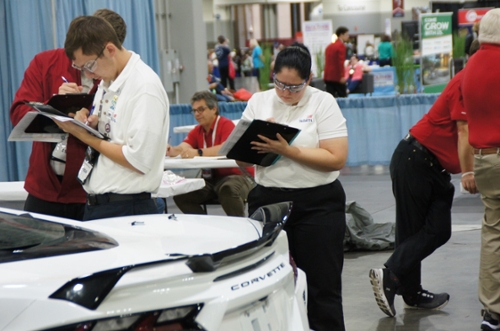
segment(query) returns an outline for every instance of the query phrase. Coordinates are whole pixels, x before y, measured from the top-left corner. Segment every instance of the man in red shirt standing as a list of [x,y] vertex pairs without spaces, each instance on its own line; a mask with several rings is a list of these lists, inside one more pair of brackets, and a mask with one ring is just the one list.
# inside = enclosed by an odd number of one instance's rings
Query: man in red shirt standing
[[[29,193],[24,208],[27,211],[81,220],[83,216],[86,198],[86,194],[76,177],[84,159],[85,151],[87,146],[74,137],[69,135],[67,140],[58,144],[43,142],[33,142],[29,166],[25,181],[25,190]],[[95,92],[98,83],[80,73],[80,71],[72,67],[72,61],[67,57],[63,48],[41,52],[36,55],[29,65],[25,72],[23,80],[16,94],[10,110],[11,121],[15,127],[26,113],[34,110],[25,102],[47,102],[54,94],[83,93]],[[104,19],[112,25],[122,43],[126,35],[126,25],[122,17],[115,12],[108,9],[99,9],[93,15]]]
[[[207,214],[200,205],[217,198],[227,216],[245,216],[245,203],[249,192],[253,186],[253,181],[248,176],[244,176],[238,168],[221,168],[219,169],[202,169],[202,175],[207,185],[202,189],[184,194],[174,196],[174,201],[181,211],[186,214]],[[231,120],[219,115],[217,97],[209,91],[195,92],[191,99],[192,111],[199,125],[192,129],[185,140],[177,146],[168,146],[166,155],[174,157],[179,155],[183,158],[192,158],[198,156],[216,156],[222,145],[228,138],[235,126]],[[252,166],[246,170],[252,177],[254,171]]]
[[326,87],[326,91],[336,97],[347,97],[346,79],[344,72],[346,56],[346,47],[344,43],[349,40],[348,28],[342,26],[336,29],[337,40],[326,47],[325,53],[324,80]]
[[469,141],[474,149],[474,174],[485,210],[482,222],[479,279],[479,299],[484,308],[483,319],[481,326],[481,330],[500,330],[500,222],[500,186],[499,182],[500,174],[500,95],[498,91],[500,87],[500,68],[494,64],[500,55],[500,8],[489,10],[480,21],[478,40],[480,44],[480,49],[467,63],[462,83],[462,92],[464,104],[467,113],[470,133]]
[[390,169],[393,191],[396,202],[396,237],[395,250],[385,264],[385,269],[371,269],[369,274],[376,301],[380,309],[390,317],[395,317],[394,300],[396,294],[402,295],[406,309],[423,309],[434,310],[443,308],[449,301],[449,294],[445,293],[434,294],[423,289],[421,285],[421,262],[438,248],[447,242],[451,236],[451,210],[454,194],[454,186],[451,182],[451,174],[462,173],[461,185],[470,193],[478,193],[474,179],[472,149],[468,142],[467,114],[462,104],[460,87],[462,80],[463,70],[453,77],[427,114],[411,128],[409,133],[397,146],[391,160]]

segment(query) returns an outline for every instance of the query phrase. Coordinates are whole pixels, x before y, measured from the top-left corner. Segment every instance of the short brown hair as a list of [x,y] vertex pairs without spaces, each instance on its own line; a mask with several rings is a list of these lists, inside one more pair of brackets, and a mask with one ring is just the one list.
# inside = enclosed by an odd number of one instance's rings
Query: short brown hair
[[194,94],[191,99],[191,104],[192,104],[197,101],[204,100],[208,108],[212,109],[215,108],[216,110],[216,114],[219,115],[218,102],[217,98],[215,94],[209,91],[201,91],[194,93]]
[[100,17],[104,19],[111,24],[115,31],[119,40],[123,45],[126,35],[127,31],[127,27],[125,22],[123,18],[117,13],[111,10],[106,8],[102,8],[94,12],[93,16]]
[[96,55],[100,54],[104,46],[109,42],[114,44],[118,49],[122,49],[120,40],[118,38],[116,33],[111,24],[104,19],[96,16],[79,16],[72,21],[68,29],[64,46],[66,55],[72,60],[74,60],[74,53],[81,48],[83,55]]
[[348,32],[349,31],[348,28],[344,27],[345,26],[341,26],[337,28],[335,34],[338,36],[336,37],[340,37],[340,35],[342,35]]
[[391,38],[390,36],[386,34],[387,35],[382,36],[381,41],[386,42],[391,42]]

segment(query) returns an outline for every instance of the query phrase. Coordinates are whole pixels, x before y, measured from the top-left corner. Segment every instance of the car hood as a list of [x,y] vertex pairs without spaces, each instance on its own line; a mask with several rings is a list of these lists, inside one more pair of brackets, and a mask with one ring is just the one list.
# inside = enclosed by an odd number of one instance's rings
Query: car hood
[[[84,222],[80,222],[36,214],[30,214],[36,218],[49,220],[104,234],[118,243],[115,247],[87,252],[0,263],[0,303],[7,298],[21,300],[25,299],[46,298],[68,281],[105,270],[173,259],[183,256],[211,254],[236,247],[259,239],[262,231],[257,221],[245,218],[213,216],[185,215],[149,215],[122,217]],[[175,270],[180,273],[191,273],[189,267],[184,263]],[[19,214],[23,212],[0,208],[0,212],[7,212]],[[53,270],[58,270],[56,275]]]

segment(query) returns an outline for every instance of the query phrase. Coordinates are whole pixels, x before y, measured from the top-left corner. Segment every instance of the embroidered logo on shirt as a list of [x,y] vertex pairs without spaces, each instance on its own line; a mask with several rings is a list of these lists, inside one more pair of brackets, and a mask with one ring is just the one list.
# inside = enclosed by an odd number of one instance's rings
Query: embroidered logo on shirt
[[304,119],[300,119],[299,122],[301,123],[305,123],[307,122],[312,123],[313,121],[313,115],[309,115]]

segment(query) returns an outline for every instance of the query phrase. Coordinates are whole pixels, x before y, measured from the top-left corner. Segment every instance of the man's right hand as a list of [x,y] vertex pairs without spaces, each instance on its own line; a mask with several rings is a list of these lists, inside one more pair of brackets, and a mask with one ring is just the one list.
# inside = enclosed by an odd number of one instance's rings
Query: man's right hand
[[169,143],[167,146],[166,152],[166,156],[173,157],[177,155],[173,155],[178,153],[175,153],[173,148]]
[[59,88],[58,94],[67,94],[82,93],[83,86],[78,86],[76,83],[72,82],[69,83],[63,83]]
[[461,178],[461,181],[463,188],[471,194],[475,194],[478,193],[478,192],[475,180],[474,173],[470,173],[468,174],[467,174]]

